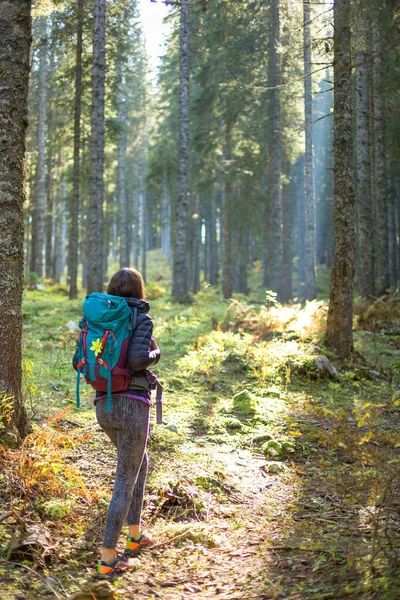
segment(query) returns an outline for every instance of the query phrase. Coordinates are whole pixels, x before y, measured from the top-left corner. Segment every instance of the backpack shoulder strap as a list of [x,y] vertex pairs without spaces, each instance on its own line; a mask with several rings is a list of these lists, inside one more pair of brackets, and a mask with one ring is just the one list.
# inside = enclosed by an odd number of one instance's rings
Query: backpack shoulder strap
[[133,332],[136,326],[137,322],[137,316],[138,310],[135,306],[132,312],[132,332]]

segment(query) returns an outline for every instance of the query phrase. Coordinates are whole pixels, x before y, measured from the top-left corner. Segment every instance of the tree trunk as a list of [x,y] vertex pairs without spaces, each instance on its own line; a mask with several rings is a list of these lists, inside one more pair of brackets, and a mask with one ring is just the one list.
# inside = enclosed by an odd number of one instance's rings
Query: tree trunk
[[[240,293],[247,295],[248,293],[248,288],[247,271],[249,263],[249,240],[247,223],[246,222],[246,214],[239,215],[235,224],[237,233],[236,232],[234,248],[235,258],[234,262],[236,268],[234,290]],[[243,185],[239,191],[242,197],[247,198],[247,189]]]
[[292,240],[291,207],[290,184],[290,164],[288,159],[286,156],[283,165],[283,172],[285,177],[285,181],[282,187],[283,221],[283,256],[282,279],[281,298],[282,302],[287,303],[293,297],[292,284]]
[[395,223],[396,245],[396,268],[397,266],[396,275],[396,288],[400,279],[400,243],[396,240],[399,240],[400,232],[400,178],[398,172],[396,172],[394,181],[395,185],[395,194],[393,199],[395,206]]
[[167,179],[164,175],[161,203],[161,247],[165,256],[166,256],[169,263],[171,256],[171,209],[169,193]]
[[54,183],[54,177],[53,168],[54,164],[52,132],[52,110],[49,106],[48,116],[49,140],[48,144],[47,165],[47,190],[46,203],[45,226],[45,275],[46,279],[54,279],[54,218],[53,205]]
[[132,201],[133,223],[134,227],[132,235],[132,242],[133,264],[135,268],[139,268],[140,237],[140,179],[139,168],[137,165],[137,159],[135,162],[134,171],[135,175],[134,180],[134,187],[132,195]]
[[[333,119],[324,119],[313,126],[314,168],[314,183],[315,197],[318,201],[316,206],[317,216],[316,221],[317,225],[316,232],[316,258],[317,264],[322,264],[327,265],[328,260],[327,258],[331,251],[329,244],[332,239],[332,221],[330,213],[330,204],[333,193],[332,189],[333,185],[332,143],[333,123]],[[327,69],[325,75],[325,81],[320,82],[318,98],[314,103],[314,120],[330,112],[333,101],[333,94],[330,88],[331,84],[327,83],[331,78],[330,70]]]
[[21,369],[22,301],[24,266],[24,225],[23,206],[25,199],[25,166],[26,132],[28,120],[28,87],[30,64],[31,18],[31,0],[0,0],[1,27],[0,46],[0,69],[2,81],[0,88],[0,228],[0,292],[1,302],[0,325],[0,395],[13,397],[13,411],[10,418],[0,412],[0,419],[2,427],[14,429],[19,437],[24,437],[28,431],[27,417],[21,387]]
[[66,209],[66,186],[65,175],[62,175],[59,190],[59,201],[55,211],[56,217],[55,237],[54,246],[54,279],[58,284],[60,281],[65,267],[66,245],[66,232],[67,228]]
[[217,285],[218,281],[218,272],[219,268],[218,259],[218,251],[217,228],[217,203],[215,193],[213,190],[211,193],[210,219],[209,224],[209,238],[210,242],[209,249],[209,276],[211,285]]
[[[28,210],[25,215],[24,226],[25,230],[24,241],[24,254],[25,258],[24,265],[24,271],[26,280],[29,280],[30,259],[31,251],[31,229],[30,216]],[[26,164],[25,168],[27,173],[30,173],[30,176],[25,185],[28,189],[28,199],[29,205],[33,205],[35,192],[35,188],[34,183],[35,179],[33,173],[32,164]],[[26,162],[28,163],[28,156]],[[28,96],[29,98],[29,91]]]
[[316,296],[316,213],[314,185],[313,142],[313,114],[312,77],[311,73],[312,69],[311,36],[310,30],[311,10],[310,4],[303,3],[304,21],[304,76],[305,112],[305,298],[312,301]]
[[84,0],[77,0],[77,33],[76,56],[75,87],[74,128],[73,181],[73,187],[70,205],[69,235],[68,246],[68,265],[69,295],[70,299],[76,298],[78,290],[77,285],[78,257],[78,221],[80,206],[80,159],[81,137],[81,116],[82,94],[82,64],[83,42],[83,20]]
[[93,62],[92,81],[92,112],[91,151],[91,172],[89,218],[89,229],[88,233],[90,237],[88,268],[88,293],[95,291],[102,291],[104,276],[103,210],[104,190],[103,172],[104,168],[104,123],[105,79],[105,22],[106,0],[94,0]]
[[51,25],[51,41],[49,45],[49,56],[50,54],[48,77],[48,85],[49,91],[47,101],[48,108],[47,111],[47,129],[48,133],[47,140],[47,164],[46,169],[47,173],[46,186],[46,203],[44,229],[45,247],[45,275],[46,279],[54,279],[54,226],[53,199],[54,174],[53,170],[54,164],[54,152],[55,140],[53,119],[54,111],[52,92],[54,80],[53,79],[55,71],[55,49],[52,41],[54,37],[55,25],[54,19]]
[[147,279],[147,260],[148,238],[148,234],[147,211],[147,199],[146,190],[143,190],[142,195],[142,205],[141,216],[142,228],[141,230],[142,234],[141,255],[142,253],[141,262],[141,271],[144,281],[148,280]]
[[373,28],[374,50],[375,57],[373,67],[373,112],[374,134],[374,149],[375,153],[374,168],[375,198],[376,222],[376,250],[375,259],[376,293],[379,296],[385,294],[389,289],[389,260],[388,253],[389,249],[388,236],[388,210],[386,176],[386,167],[384,129],[384,103],[382,93],[381,73],[382,63],[382,33],[381,26],[376,20]]
[[82,267],[82,273],[81,284],[83,289],[87,289],[88,285],[88,276],[89,254],[90,237],[88,232],[89,224],[89,213],[90,195],[89,191],[90,181],[90,156],[85,147],[85,143],[81,137],[82,150],[81,154],[80,169],[84,175],[81,179],[80,198],[80,208],[83,218],[79,220],[78,229],[78,236],[80,251],[79,256]]
[[125,131],[121,131],[119,135],[118,146],[118,154],[119,158],[118,163],[118,182],[119,216],[119,238],[120,242],[119,246],[120,266],[121,268],[129,266],[129,258],[128,237],[127,200],[126,196],[125,173],[126,139]]
[[146,279],[146,274],[147,242],[146,216],[147,210],[147,203],[146,192],[144,185],[145,178],[143,173],[144,167],[141,166],[139,176],[139,241],[138,264],[139,262],[139,256],[141,259],[141,272],[145,281]]
[[177,209],[173,273],[172,295],[176,300],[184,301],[188,295],[188,283],[186,257],[187,253],[187,231],[188,196],[189,140],[190,131],[189,114],[189,81],[190,77],[189,64],[189,2],[182,2],[180,12],[180,92],[179,115],[179,140],[178,189]]
[[388,205],[388,226],[389,248],[389,274],[390,288],[391,292],[395,292],[397,287],[397,250],[396,211],[394,189],[390,188],[390,195]]
[[126,137],[126,112],[124,106],[124,98],[122,86],[123,82],[121,70],[121,64],[118,64],[118,125],[120,129],[118,136],[118,197],[119,219],[119,248],[120,268],[129,267],[128,228],[128,217],[125,172],[125,163],[127,142]]
[[202,223],[204,223],[204,229],[201,236],[201,260],[200,269],[203,269],[203,282],[210,282],[210,256],[209,252],[210,248],[210,204],[208,200],[203,203],[202,218]]
[[280,0],[272,0],[271,6],[272,28],[272,35],[270,61],[270,86],[273,88],[271,92],[270,144],[270,148],[272,177],[271,185],[272,201],[272,250],[271,273],[270,281],[272,290],[277,293],[279,299],[281,294],[282,272],[283,248],[282,223],[282,204],[281,181],[281,153],[282,143],[281,120],[280,90],[277,86],[281,84],[280,61],[279,45],[280,43]]
[[334,239],[335,245],[333,265],[331,276],[330,297],[327,330],[327,341],[341,359],[349,355],[353,348],[352,324],[355,253],[355,222],[353,176],[352,168],[353,156],[352,101],[351,68],[350,70],[351,58],[350,0],[337,0],[334,6]]
[[[118,255],[117,248],[118,237],[117,216],[114,210],[112,216],[111,240],[111,256],[113,263],[117,262]],[[115,204],[115,200],[113,198],[113,204]]]
[[45,153],[46,131],[47,86],[48,60],[48,22],[47,17],[39,17],[39,24],[40,45],[39,52],[39,106],[38,129],[38,153],[36,173],[37,177],[37,186],[36,201],[33,207],[32,214],[32,232],[31,236],[32,242],[30,271],[38,277],[43,277],[44,224],[46,197],[46,157]]
[[200,262],[201,240],[201,232],[202,220],[200,216],[200,196],[197,191],[194,198],[194,213],[192,216],[193,238],[192,236],[193,243],[192,262],[192,289],[194,295],[200,290]]
[[370,155],[369,116],[368,67],[366,60],[367,56],[365,50],[367,32],[364,19],[361,15],[357,21],[356,52],[356,63],[359,65],[356,70],[356,126],[357,160],[356,170],[357,176],[358,238],[358,285],[360,297],[371,298],[375,295],[374,256],[373,236],[370,234],[373,230],[373,220],[371,190]]
[[103,272],[106,273],[108,272],[108,268],[110,253],[110,248],[112,257],[112,247],[113,225],[113,220],[116,208],[115,203],[115,196],[112,194],[107,194],[105,198],[103,216],[103,258]]
[[298,259],[297,266],[298,274],[297,283],[298,287],[297,292],[300,301],[304,301],[306,293],[305,288],[305,184],[304,171],[305,163],[303,155],[298,158],[296,166],[297,178],[296,184],[297,183],[295,192],[297,201],[297,208],[296,212],[297,218],[297,255]]
[[232,255],[231,248],[232,226],[231,222],[232,218],[231,211],[232,213],[232,190],[230,172],[231,150],[231,124],[229,118],[225,124],[225,153],[223,156],[223,253],[222,276],[222,285],[223,297],[228,300],[232,295]]

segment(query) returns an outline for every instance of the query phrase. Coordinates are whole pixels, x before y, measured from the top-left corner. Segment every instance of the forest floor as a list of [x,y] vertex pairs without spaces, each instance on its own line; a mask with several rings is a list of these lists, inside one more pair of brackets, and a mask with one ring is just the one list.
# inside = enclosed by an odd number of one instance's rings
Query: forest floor
[[[115,452],[95,422],[90,389],[83,389],[83,409],[74,408],[75,380],[70,365],[76,332],[69,329],[79,321],[82,299],[70,303],[62,288],[48,287],[24,295],[24,387],[34,429],[21,449],[0,452],[0,526],[3,554],[0,563],[0,600],[121,598],[129,600],[240,599],[334,600],[342,598],[392,600],[400,597],[400,494],[399,471],[400,443],[400,300],[394,299],[356,306],[355,331],[356,360],[340,367],[320,342],[327,310],[323,302],[308,303],[307,307],[251,304],[240,296],[228,306],[212,288],[203,289],[192,304],[180,306],[163,297],[161,284],[149,286],[152,308],[156,336],[163,353],[157,374],[165,385],[164,426],[152,425],[149,449],[151,463],[144,513],[145,532],[153,538],[155,546],[141,554],[135,571],[110,583],[98,582],[94,574],[115,470]],[[314,359],[325,354],[339,369],[338,377],[329,378],[318,372]]]

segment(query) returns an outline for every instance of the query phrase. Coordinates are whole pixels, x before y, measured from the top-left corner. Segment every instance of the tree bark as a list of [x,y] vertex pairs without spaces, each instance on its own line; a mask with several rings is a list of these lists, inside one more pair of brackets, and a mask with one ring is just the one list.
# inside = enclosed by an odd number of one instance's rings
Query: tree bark
[[217,203],[215,193],[213,190],[211,193],[210,219],[209,224],[209,238],[210,242],[209,249],[209,276],[211,285],[217,285],[218,281],[218,272],[219,268],[218,253],[217,226]]
[[398,173],[396,171],[394,179],[395,188],[393,202],[394,200],[395,220],[396,250],[396,288],[400,279],[400,245],[397,240],[399,239],[400,231],[400,178]]
[[46,279],[54,279],[54,215],[53,206],[54,184],[54,174],[53,170],[54,164],[53,149],[52,130],[53,111],[49,106],[48,115],[49,141],[47,151],[47,185],[45,223],[45,275]]
[[[54,279],[59,284],[65,267],[66,247],[67,220],[66,209],[66,186],[65,175],[62,175],[58,194],[59,198],[58,206],[55,207],[56,220],[54,250]],[[60,168],[62,163],[60,158]]]
[[357,21],[356,62],[359,65],[356,70],[356,126],[357,160],[356,168],[357,178],[358,237],[358,286],[360,296],[364,298],[372,298],[375,294],[374,257],[373,232],[373,220],[371,190],[370,186],[371,182],[370,147],[371,142],[369,134],[369,116],[370,112],[368,86],[368,66],[366,62],[367,56],[365,49],[367,31],[364,19],[361,14]]
[[[53,170],[54,164],[54,132],[53,121],[54,109],[52,100],[52,88],[55,65],[54,46],[51,39],[49,51],[50,58],[49,63],[48,80],[49,92],[47,102],[48,107],[47,112],[47,129],[48,131],[47,142],[46,193],[46,204],[44,230],[45,246],[45,275],[46,279],[54,279],[54,225],[53,198],[54,174]],[[55,25],[54,20],[51,25],[51,38],[53,39]]]
[[163,182],[161,204],[161,247],[165,256],[170,262],[171,252],[171,209],[169,192],[167,178],[164,174]]
[[316,208],[315,203],[314,180],[313,141],[313,114],[312,77],[311,73],[312,69],[311,36],[310,28],[311,12],[310,4],[303,3],[304,23],[304,76],[305,114],[305,298],[312,301],[316,296]]
[[141,195],[140,186],[140,173],[138,165],[135,159],[134,170],[134,187],[132,197],[132,203],[133,221],[134,227],[132,235],[132,242],[133,264],[135,268],[139,269],[140,241],[140,193]]
[[24,437],[28,431],[27,417],[21,387],[21,371],[22,301],[24,266],[23,240],[24,236],[23,206],[25,199],[25,167],[26,131],[28,120],[28,86],[30,65],[31,21],[31,0],[0,0],[1,23],[0,28],[0,68],[2,83],[0,87],[0,228],[0,296],[1,300],[0,323],[0,395],[11,396],[13,400],[13,410],[10,421],[0,413],[0,419],[3,426],[15,428],[19,437]]
[[121,268],[129,266],[128,230],[127,205],[125,177],[126,136],[125,131],[121,131],[119,135],[118,146],[118,153],[119,157],[118,164],[118,182],[119,216],[119,246],[120,266]]
[[229,118],[225,124],[225,153],[223,157],[223,188],[223,253],[222,276],[222,285],[223,297],[228,300],[232,295],[232,250],[231,252],[232,220],[232,190],[230,174],[231,148],[231,124]]
[[286,156],[283,162],[283,170],[285,181],[282,187],[283,219],[283,256],[282,279],[281,298],[282,302],[287,303],[293,297],[292,284],[292,234],[291,211],[290,182],[290,164],[288,159]]
[[141,202],[141,273],[145,282],[147,278],[147,260],[148,238],[147,207],[147,198],[146,191],[144,188],[144,183],[142,183]]
[[194,213],[192,216],[193,235],[192,240],[192,289],[194,295],[200,290],[200,262],[201,240],[201,232],[202,220],[200,216],[200,196],[197,191],[194,198]]
[[37,177],[36,185],[37,185],[36,201],[32,209],[31,258],[30,269],[31,273],[35,273],[38,278],[43,276],[44,225],[46,198],[46,156],[45,152],[46,132],[47,85],[48,63],[48,22],[47,17],[39,17],[39,33],[40,37],[39,58],[39,105],[38,128],[38,153],[36,173]]
[[93,60],[92,81],[92,106],[91,159],[90,201],[89,212],[89,234],[90,238],[88,268],[88,293],[95,291],[102,291],[104,280],[104,257],[103,222],[104,182],[103,178],[104,166],[104,130],[105,78],[105,24],[106,0],[94,0]]
[[397,245],[396,214],[395,191],[392,185],[388,186],[389,190],[388,213],[389,261],[389,279],[391,292],[395,292],[398,284],[397,276],[398,267],[397,264]]
[[297,206],[296,214],[297,218],[297,255],[298,259],[297,266],[298,275],[297,282],[298,287],[297,292],[300,301],[304,301],[306,293],[305,292],[305,198],[304,159],[304,154],[298,158],[296,166],[297,178],[296,192]]
[[[118,135],[118,197],[119,219],[119,248],[120,268],[129,267],[128,229],[128,217],[125,173],[127,140],[126,137],[126,113],[124,105],[123,80],[120,63],[118,67],[118,125],[120,129]],[[121,61],[122,57],[118,60]]]
[[76,298],[78,292],[77,283],[78,261],[78,223],[80,204],[80,160],[81,138],[81,117],[82,95],[82,64],[83,42],[83,20],[84,0],[77,0],[77,32],[76,55],[75,86],[74,129],[73,181],[73,187],[70,205],[69,233],[68,248],[68,267],[69,295],[70,299]]
[[272,202],[272,253],[271,276],[270,280],[271,284],[271,288],[280,298],[281,294],[283,249],[282,220],[281,164],[282,142],[281,119],[280,90],[277,86],[281,84],[280,59],[279,47],[280,39],[280,0],[271,0],[272,35],[270,61],[270,86],[273,88],[271,92],[270,147],[272,178],[271,184]]
[[374,168],[376,224],[376,247],[375,262],[376,292],[378,296],[385,294],[389,289],[389,258],[388,253],[389,249],[388,232],[388,206],[387,197],[386,174],[385,142],[384,133],[384,104],[382,92],[381,72],[382,64],[382,32],[380,23],[375,21],[373,29],[374,48],[373,81],[373,112],[374,134]]
[[183,301],[188,297],[188,283],[186,257],[187,253],[187,231],[188,196],[189,140],[190,131],[189,114],[189,82],[190,78],[189,65],[189,2],[182,2],[180,10],[180,89],[179,112],[179,139],[178,190],[175,241],[173,269],[173,276],[172,295],[176,300]]
[[350,0],[336,0],[334,7],[334,238],[335,246],[330,289],[330,297],[327,328],[327,342],[336,352],[339,358],[344,358],[350,354],[353,348],[352,324],[355,253],[355,221],[353,175],[352,169],[353,155],[352,102],[351,68],[350,70],[351,59]]

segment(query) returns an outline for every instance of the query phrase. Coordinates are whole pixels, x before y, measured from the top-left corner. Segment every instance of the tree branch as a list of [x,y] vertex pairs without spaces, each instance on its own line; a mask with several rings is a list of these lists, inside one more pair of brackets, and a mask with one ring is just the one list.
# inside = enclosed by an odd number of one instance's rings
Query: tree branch
[[[203,8],[204,13],[207,9],[207,7],[209,0],[189,0],[185,1],[179,0],[160,0],[161,3],[167,6],[178,6],[180,7],[185,5],[192,6],[197,6],[201,5]],[[153,3],[157,3],[158,0],[149,0]]]
[[286,83],[280,84],[276,86],[271,86],[267,87],[261,86],[254,86],[256,87],[263,90],[269,90],[278,89],[292,85],[298,82],[303,80],[310,75],[312,75],[323,70],[326,70],[326,66],[320,68],[313,71],[312,72],[302,76],[299,78]]
[[11,512],[8,512],[4,513],[4,514],[0,516],[0,523],[1,523],[13,514]]
[[43,582],[54,594],[57,598],[59,600],[61,600],[61,597],[48,582],[42,575],[33,569],[22,563],[14,562],[3,559],[0,558],[0,562],[7,564],[13,565],[24,568],[31,572],[35,575],[39,577]]
[[319,118],[301,126],[301,127],[295,130],[296,131],[300,131],[306,128],[311,125],[316,123],[326,118],[334,115],[333,111],[332,113],[328,113]]

